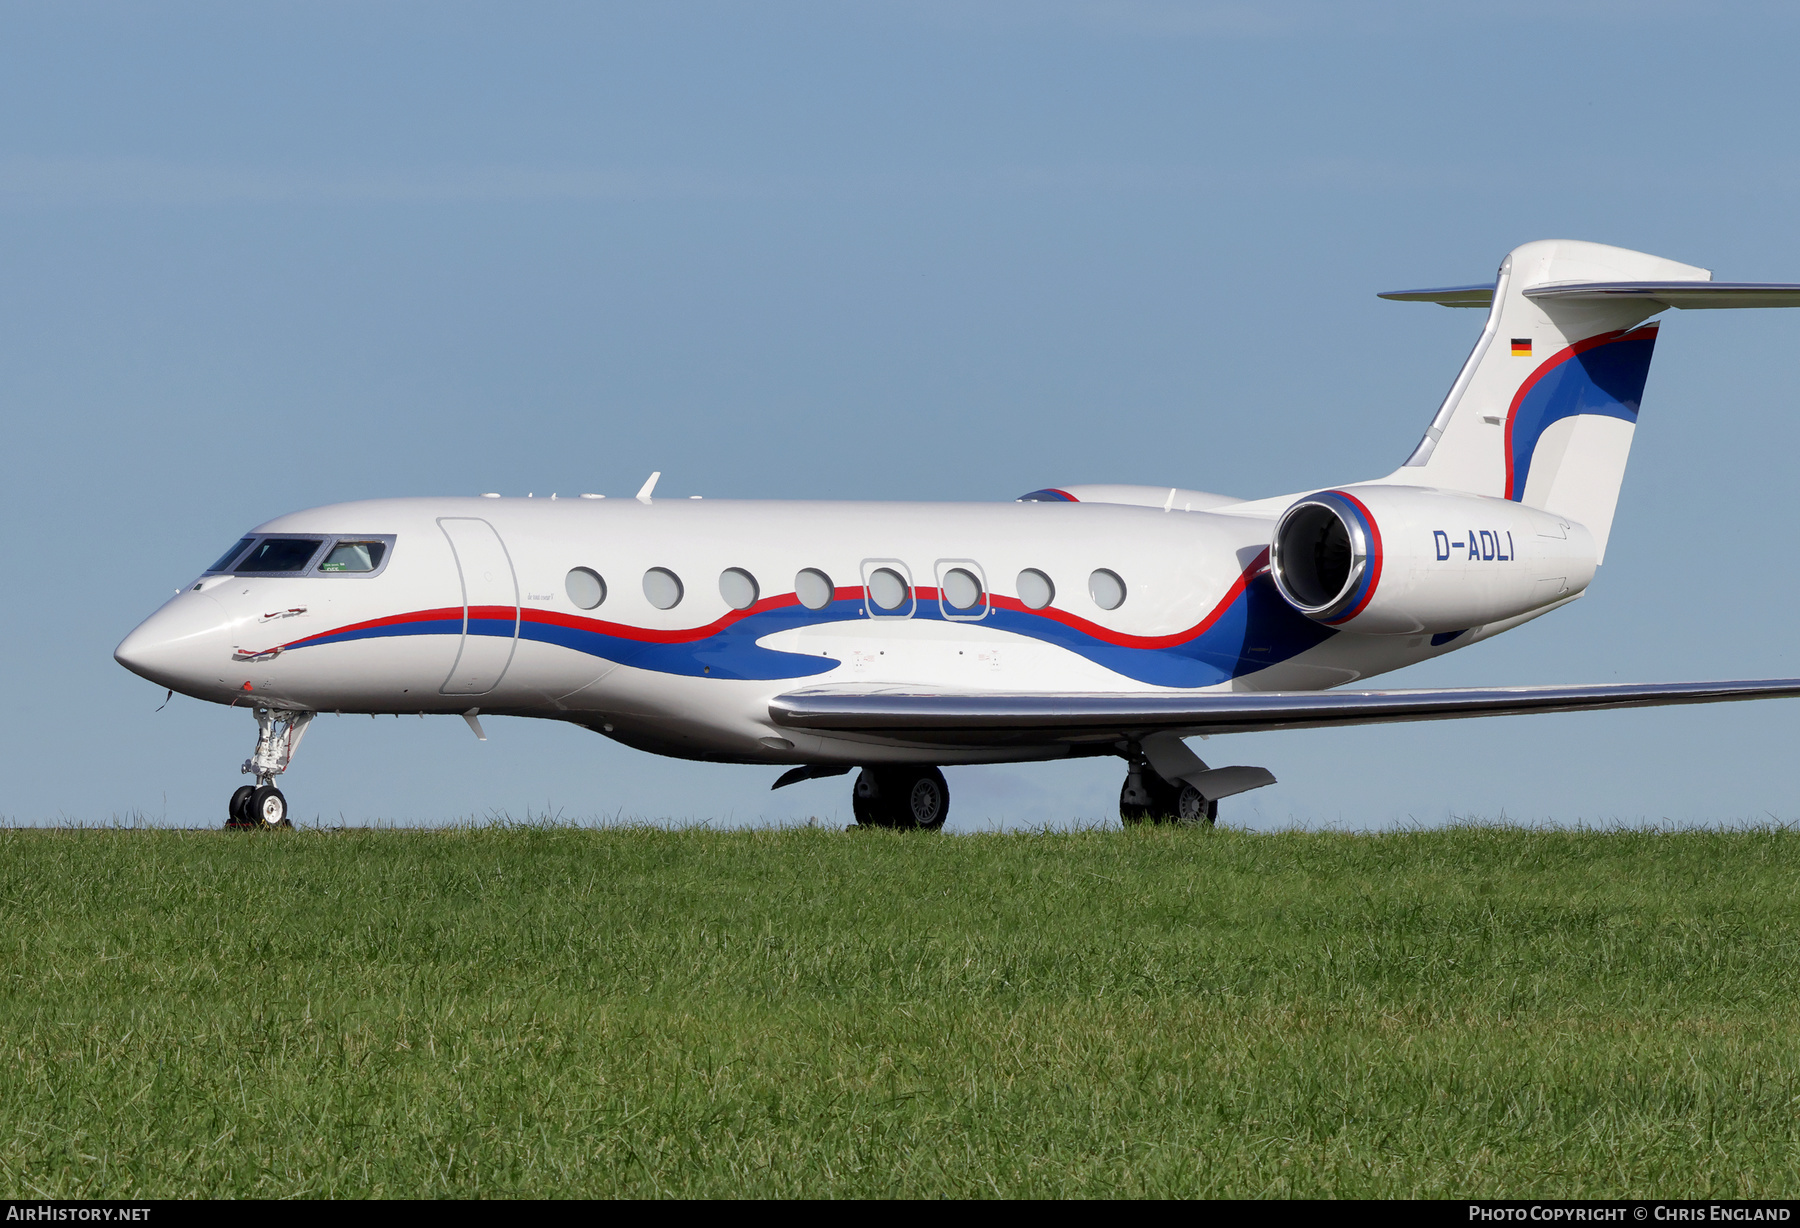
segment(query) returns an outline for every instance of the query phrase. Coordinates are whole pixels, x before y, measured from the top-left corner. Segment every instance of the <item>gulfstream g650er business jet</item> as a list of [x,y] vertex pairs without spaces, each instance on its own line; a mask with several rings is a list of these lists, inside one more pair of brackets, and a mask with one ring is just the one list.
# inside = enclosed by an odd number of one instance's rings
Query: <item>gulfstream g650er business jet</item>
[[858,770],[853,811],[863,824],[937,828],[949,810],[942,765],[1116,755],[1127,763],[1120,805],[1125,820],[1212,821],[1220,798],[1273,782],[1261,767],[1208,767],[1181,740],[1189,735],[1800,695],[1800,680],[1440,690],[1331,690],[1487,639],[1581,597],[1603,557],[1657,333],[1651,318],[1669,308],[1800,306],[1800,286],[1713,282],[1708,270],[1592,242],[1540,241],[1513,250],[1492,284],[1392,293],[1390,299],[1489,309],[1485,329],[1415,451],[1393,474],[1330,489],[1245,501],[1188,489],[1064,485],[999,505],[658,500],[652,479],[635,499],[423,498],[352,502],[284,515],[255,528],[123,641],[116,659],[159,686],[254,713],[260,735],[229,808],[233,825],[284,823],[288,805],[275,784],[316,712],[462,714],[479,736],[483,712],[571,721],[642,750],[692,759],[790,766],[775,785]]

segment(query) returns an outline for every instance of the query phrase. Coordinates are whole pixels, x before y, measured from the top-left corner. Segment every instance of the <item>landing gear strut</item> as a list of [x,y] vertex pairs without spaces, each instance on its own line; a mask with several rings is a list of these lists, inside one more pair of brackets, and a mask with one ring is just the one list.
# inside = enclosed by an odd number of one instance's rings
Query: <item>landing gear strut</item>
[[1165,780],[1140,758],[1134,758],[1120,793],[1120,820],[1128,826],[1146,823],[1172,823],[1184,826],[1213,826],[1217,818],[1218,800],[1207,800],[1194,785]]
[[931,765],[893,765],[861,769],[853,789],[853,813],[859,825],[936,831],[942,827],[948,815],[949,792],[942,771]]
[[285,771],[315,713],[282,711],[259,707],[254,710],[259,732],[255,752],[242,766],[241,771],[254,777],[257,784],[240,786],[230,798],[226,827],[236,829],[289,827],[287,801],[272,781]]

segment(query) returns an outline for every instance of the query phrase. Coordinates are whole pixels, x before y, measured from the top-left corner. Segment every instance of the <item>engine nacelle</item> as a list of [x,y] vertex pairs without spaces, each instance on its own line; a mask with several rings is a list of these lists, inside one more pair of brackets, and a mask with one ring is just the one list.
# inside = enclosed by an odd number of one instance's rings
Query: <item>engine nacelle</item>
[[1270,548],[1270,571],[1281,594],[1303,614],[1325,624],[1361,633],[1410,634],[1458,631],[1531,613],[1585,590],[1596,569],[1596,548],[1588,529],[1567,519],[1511,500],[1414,487],[1368,485],[1326,491],[1298,500],[1279,518]]

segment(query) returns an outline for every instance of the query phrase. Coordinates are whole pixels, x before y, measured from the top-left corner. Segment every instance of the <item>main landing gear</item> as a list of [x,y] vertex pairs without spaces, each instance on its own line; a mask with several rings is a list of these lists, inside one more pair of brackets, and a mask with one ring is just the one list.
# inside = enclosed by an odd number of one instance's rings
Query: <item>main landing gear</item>
[[853,789],[853,813],[859,825],[866,826],[935,831],[942,827],[948,815],[949,792],[942,771],[931,765],[886,765],[862,768]]
[[256,784],[240,786],[231,796],[226,826],[230,829],[291,827],[286,799],[272,781],[285,771],[315,713],[282,711],[259,707],[254,710],[259,732],[255,752],[242,766],[242,773],[254,775]]
[[1120,818],[1128,826],[1150,823],[1170,823],[1186,826],[1213,826],[1218,812],[1218,800],[1207,800],[1193,784],[1167,781],[1153,770],[1146,761],[1136,757],[1133,761],[1120,793]]

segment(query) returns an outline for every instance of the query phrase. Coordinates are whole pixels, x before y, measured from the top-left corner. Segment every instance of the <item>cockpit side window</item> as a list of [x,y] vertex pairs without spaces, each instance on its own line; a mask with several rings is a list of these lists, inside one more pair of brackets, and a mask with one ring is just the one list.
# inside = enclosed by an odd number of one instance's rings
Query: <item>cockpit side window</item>
[[205,570],[209,573],[216,573],[228,571],[233,561],[237,559],[254,540],[250,537],[244,537],[237,542],[210,567]]
[[321,573],[366,573],[378,570],[388,547],[386,542],[377,540],[362,541],[338,540],[318,568]]
[[238,574],[296,573],[304,570],[323,542],[322,538],[271,538],[263,538],[234,566],[233,571]]

